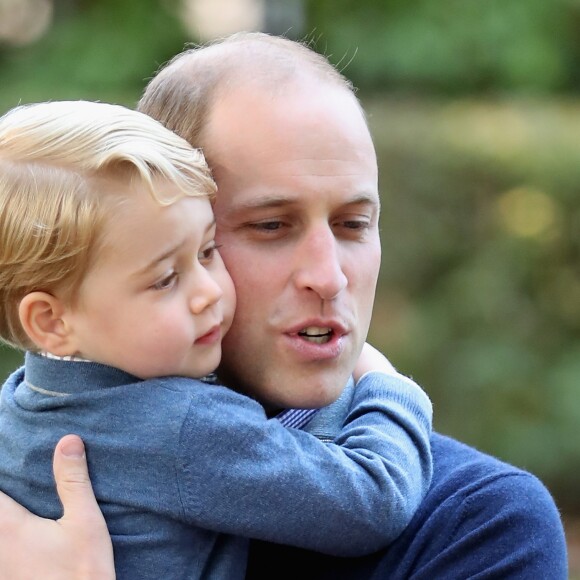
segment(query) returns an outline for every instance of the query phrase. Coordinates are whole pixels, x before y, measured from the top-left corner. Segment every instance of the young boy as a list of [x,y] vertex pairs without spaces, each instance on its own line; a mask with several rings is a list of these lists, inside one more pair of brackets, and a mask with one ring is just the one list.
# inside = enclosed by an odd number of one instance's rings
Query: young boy
[[85,102],[51,102],[16,108],[0,119],[0,337],[26,352],[25,365],[6,381],[0,398],[0,488],[38,514],[48,518],[59,517],[60,507],[49,473],[53,445],[66,433],[76,432],[85,440],[96,494],[112,534],[118,578],[244,578],[248,537],[286,543],[334,555],[363,555],[394,541],[409,521],[428,488],[432,467],[429,446],[431,407],[427,397],[410,379],[373,371],[386,369],[379,357],[363,355],[354,378],[358,380],[349,417],[336,441],[326,444],[311,435],[267,418],[260,404],[227,388],[192,379],[206,376],[217,367],[221,354],[221,339],[231,323],[235,306],[234,289],[214,242],[215,225],[210,202],[217,191],[201,153],[145,115],[118,106]]

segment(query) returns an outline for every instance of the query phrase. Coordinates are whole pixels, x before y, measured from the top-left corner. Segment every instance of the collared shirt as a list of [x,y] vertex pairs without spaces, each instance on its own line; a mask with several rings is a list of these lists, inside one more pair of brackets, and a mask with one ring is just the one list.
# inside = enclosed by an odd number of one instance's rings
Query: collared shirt
[[318,409],[286,409],[278,414],[275,418],[284,426],[288,428],[293,428],[302,429],[312,418],[318,411]]

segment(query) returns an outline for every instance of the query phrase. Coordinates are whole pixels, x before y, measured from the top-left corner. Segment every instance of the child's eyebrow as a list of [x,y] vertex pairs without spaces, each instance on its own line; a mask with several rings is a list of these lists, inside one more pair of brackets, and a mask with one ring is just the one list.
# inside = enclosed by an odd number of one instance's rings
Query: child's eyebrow
[[[164,251],[150,260],[143,268],[141,268],[134,273],[134,277],[138,277],[143,275],[160,263],[177,253],[187,244],[188,240],[185,239]],[[207,224],[204,232],[204,236],[213,229],[215,229],[216,224],[215,217]]]
[[180,249],[185,245],[186,241],[184,239],[183,241],[167,249],[167,250],[148,261],[144,266],[137,269],[130,274],[130,278],[138,280],[148,275],[148,273],[156,268],[158,264],[169,258],[179,252]]
[[185,239],[183,241],[177,244],[165,251],[161,254],[149,261],[147,265],[138,272],[137,274],[144,273],[176,253],[185,245]]

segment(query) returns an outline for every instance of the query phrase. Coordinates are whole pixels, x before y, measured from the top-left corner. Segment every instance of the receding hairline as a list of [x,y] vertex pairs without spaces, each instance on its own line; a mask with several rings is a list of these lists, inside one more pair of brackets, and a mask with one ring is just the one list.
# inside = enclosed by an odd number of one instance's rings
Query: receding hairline
[[305,43],[263,33],[255,33],[241,32],[206,44],[194,46],[177,55],[159,70],[154,80],[170,74],[188,75],[194,69],[207,68],[207,72],[214,71],[214,88],[221,90],[227,86],[250,80],[273,90],[282,85],[305,73],[320,80],[343,87],[354,92],[355,90],[350,80],[343,75],[323,56],[315,51]]
[[203,147],[203,133],[214,106],[219,99],[241,87],[254,87],[273,96],[284,93],[290,86],[301,87],[305,81],[342,89],[352,95],[366,122],[366,116],[351,82],[324,57],[305,44],[282,37],[259,33],[242,32],[204,45],[197,45],[183,51],[161,67],[146,87],[136,109],[153,117],[196,147]]

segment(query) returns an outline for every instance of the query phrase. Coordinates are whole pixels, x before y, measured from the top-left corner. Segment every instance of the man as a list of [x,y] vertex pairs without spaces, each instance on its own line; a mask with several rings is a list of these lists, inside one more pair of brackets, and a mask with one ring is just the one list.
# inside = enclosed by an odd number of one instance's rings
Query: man
[[[234,280],[238,296],[238,312],[224,344],[220,379],[237,385],[262,402],[272,415],[284,408],[324,408],[304,427],[321,437],[332,438],[341,420],[348,389],[342,394],[368,330],[380,258],[376,156],[364,116],[348,82],[321,57],[292,41],[258,35],[237,35],[223,42],[179,56],[150,82],[138,107],[204,150],[219,189],[215,209],[221,253]],[[532,475],[502,463],[449,438],[433,434],[434,471],[432,487],[408,528],[387,550],[361,559],[337,559],[286,547],[255,542],[247,577],[261,577],[274,564],[286,576],[321,578],[445,578],[567,578],[566,544],[558,511],[545,487]],[[56,477],[66,513],[59,523],[37,520],[3,496],[0,506],[0,570],[10,570],[10,578],[48,577],[47,570],[57,578],[110,578],[110,550],[92,498],[79,441],[71,437],[55,450]],[[44,544],[51,546],[50,558],[42,559]],[[97,560],[101,577],[91,568]],[[65,445],[75,453],[62,454]]]

